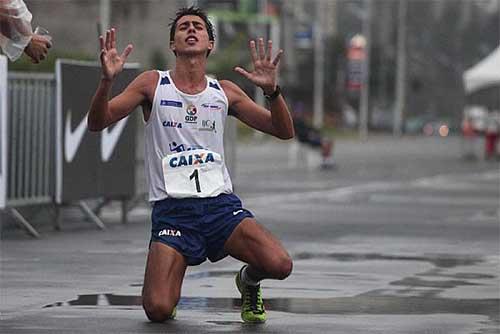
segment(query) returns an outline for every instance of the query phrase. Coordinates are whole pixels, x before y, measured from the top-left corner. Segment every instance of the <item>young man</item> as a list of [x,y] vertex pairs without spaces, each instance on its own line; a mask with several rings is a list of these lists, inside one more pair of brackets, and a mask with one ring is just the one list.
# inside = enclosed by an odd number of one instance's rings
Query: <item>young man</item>
[[240,200],[232,192],[232,184],[224,162],[223,133],[225,119],[230,108],[232,115],[254,128],[283,139],[294,137],[293,123],[289,111],[277,85],[277,69],[282,50],[271,60],[272,42],[268,42],[266,52],[263,40],[249,42],[254,69],[251,73],[237,66],[236,71],[261,88],[268,98],[270,111],[256,104],[236,85],[228,80],[217,81],[206,76],[207,58],[214,45],[213,27],[202,10],[192,7],[179,10],[172,24],[170,34],[170,49],[177,55],[174,69],[170,71],[147,71],[138,76],[121,94],[108,101],[113,79],[119,74],[133,46],[129,44],[120,56],[116,49],[114,28],[106,33],[106,38],[100,37],[101,51],[102,77],[92,102],[88,120],[89,130],[99,131],[131,113],[137,106],[141,105],[145,122],[145,155],[150,201],[154,203],[152,215],[152,232],[142,295],[145,313],[151,321],[161,322],[174,317],[186,266],[200,264],[208,257],[213,263],[229,255],[246,263],[236,276],[236,284],[242,296],[242,319],[246,322],[264,322],[266,318],[259,281],[266,278],[285,279],[292,271],[292,261],[280,242],[257,222],[249,211],[243,208]]

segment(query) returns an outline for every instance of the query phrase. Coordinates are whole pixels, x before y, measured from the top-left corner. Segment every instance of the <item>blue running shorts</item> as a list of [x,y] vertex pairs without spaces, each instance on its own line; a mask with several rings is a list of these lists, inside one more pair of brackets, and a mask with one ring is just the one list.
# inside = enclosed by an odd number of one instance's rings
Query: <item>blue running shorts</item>
[[216,197],[206,198],[168,198],[154,203],[152,214],[152,221],[151,242],[161,242],[175,249],[184,256],[188,265],[199,265],[207,259],[213,262],[219,261],[228,255],[224,250],[224,244],[238,224],[245,218],[254,217],[251,212],[243,208],[240,200],[235,194],[221,194]]

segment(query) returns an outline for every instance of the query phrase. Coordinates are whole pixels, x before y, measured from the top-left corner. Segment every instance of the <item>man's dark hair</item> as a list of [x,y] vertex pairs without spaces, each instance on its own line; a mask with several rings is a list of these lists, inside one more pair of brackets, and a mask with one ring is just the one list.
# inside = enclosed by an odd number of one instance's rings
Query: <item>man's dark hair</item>
[[[206,12],[198,7],[191,6],[189,7],[185,7],[178,10],[175,17],[170,24],[170,42],[174,41],[176,26],[180,18],[187,15],[192,15],[200,17],[204,22],[208,33],[209,41],[215,41],[214,27],[208,18]],[[209,49],[207,56],[210,52]]]

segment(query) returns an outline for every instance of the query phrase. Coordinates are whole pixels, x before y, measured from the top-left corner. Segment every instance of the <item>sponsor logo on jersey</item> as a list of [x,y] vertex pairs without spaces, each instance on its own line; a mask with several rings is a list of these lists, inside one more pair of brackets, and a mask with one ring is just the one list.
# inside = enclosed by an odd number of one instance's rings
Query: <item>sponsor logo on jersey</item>
[[205,103],[201,105],[202,107],[203,108],[208,111],[222,111],[223,107],[221,105],[215,104]]
[[194,105],[190,104],[190,106],[189,104],[186,110],[186,113],[191,116],[192,116],[196,115],[197,111],[197,109]]
[[174,141],[175,142],[169,143],[169,147],[171,152],[181,152],[199,149],[203,149],[205,148],[199,145],[194,145],[178,144]]
[[222,110],[222,106],[218,105],[210,105],[210,110],[215,111],[220,111]]
[[165,127],[180,128],[182,128],[182,124],[181,122],[169,121],[163,121],[162,125]]
[[197,112],[197,108],[194,105],[190,104],[191,105],[188,105],[186,110],[187,116],[186,114],[185,119],[186,123],[190,123],[193,124],[197,123],[197,120],[198,116],[196,116]]
[[171,168],[181,167],[183,166],[187,166],[210,163],[210,162],[214,162],[214,157],[212,153],[201,153],[199,154],[195,154],[183,155],[179,157],[174,157],[170,159],[169,164]]
[[211,131],[216,133],[216,124],[214,120],[202,120],[201,125],[201,126],[199,129],[199,131]]
[[160,102],[160,106],[172,107],[181,108],[182,108],[183,104],[182,102],[173,100],[161,100]]

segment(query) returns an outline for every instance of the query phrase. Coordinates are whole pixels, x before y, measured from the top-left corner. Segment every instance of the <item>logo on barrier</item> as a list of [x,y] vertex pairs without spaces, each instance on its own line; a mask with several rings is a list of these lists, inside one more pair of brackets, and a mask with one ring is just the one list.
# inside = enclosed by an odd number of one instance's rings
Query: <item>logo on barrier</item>
[[[81,144],[87,129],[87,124],[88,112],[83,119],[73,131],[71,127],[72,112],[69,108],[66,119],[65,130],[64,151],[65,159],[68,163],[72,162]],[[111,130],[107,128],[102,131],[101,140],[101,155],[102,161],[106,162],[111,158],[112,154],[125,127],[128,119],[128,116],[115,124]]]
[[127,123],[128,117],[126,117],[118,122],[110,131],[108,127],[102,131],[101,144],[101,157],[104,162],[108,161],[110,159],[119,139]]
[[67,113],[65,128],[65,144],[64,148],[65,156],[65,160],[70,163],[74,158],[79,147],[82,141],[87,129],[87,123],[88,113],[84,118],[73,131],[71,128],[72,118],[72,111],[70,108]]

